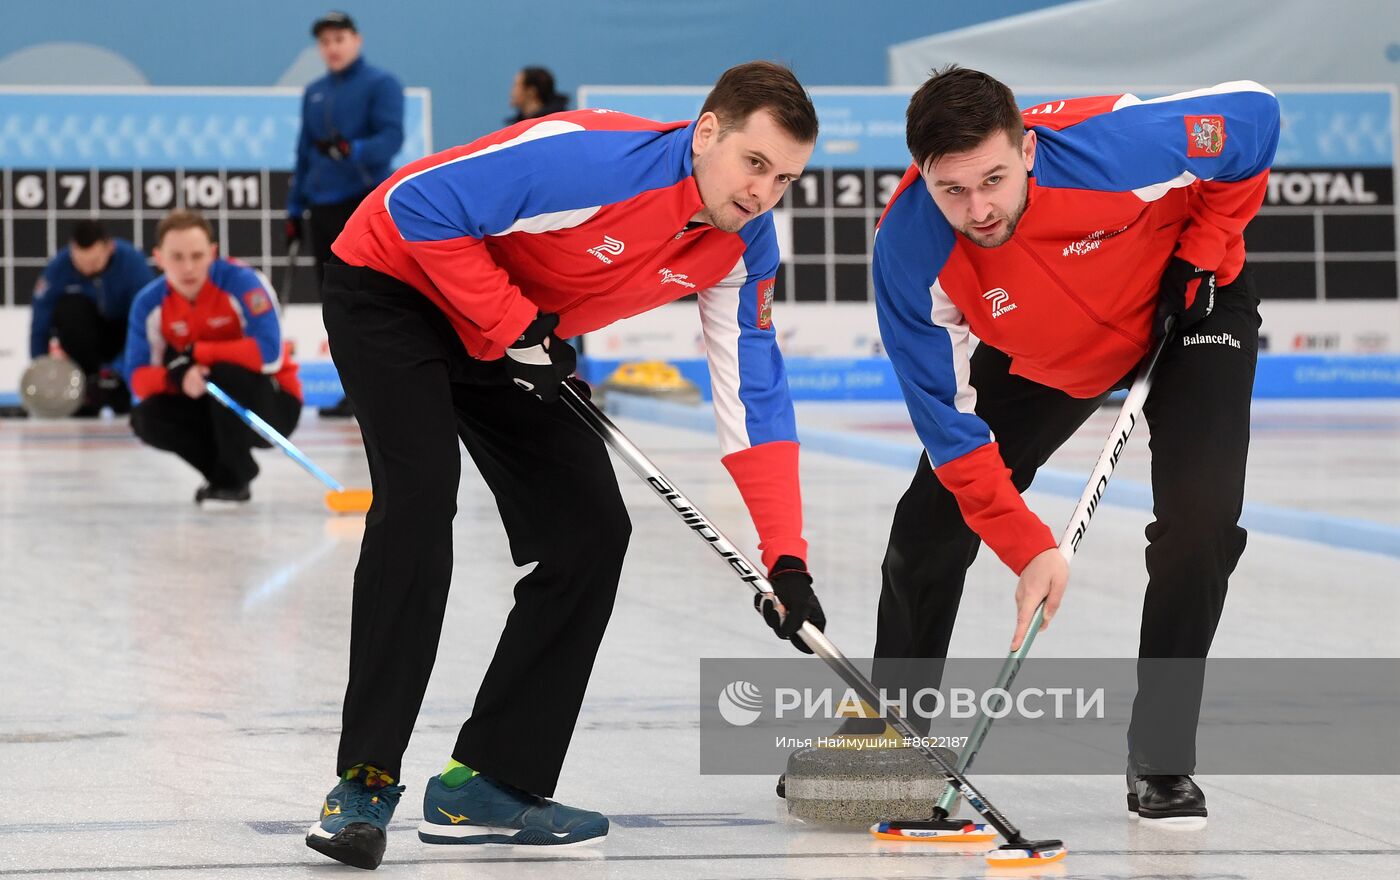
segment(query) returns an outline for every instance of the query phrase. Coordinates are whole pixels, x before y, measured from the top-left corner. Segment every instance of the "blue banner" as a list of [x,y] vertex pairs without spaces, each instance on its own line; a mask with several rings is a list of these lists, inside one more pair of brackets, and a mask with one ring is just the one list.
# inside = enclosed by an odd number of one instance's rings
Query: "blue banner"
[[[1394,91],[1379,88],[1336,91],[1282,91],[1278,95],[1284,120],[1276,167],[1336,168],[1391,167],[1395,162],[1394,119]],[[849,89],[816,87],[810,90],[822,129],[812,161],[813,167],[857,167],[900,168],[908,165],[904,126],[909,92],[899,89]],[[695,118],[708,90],[704,88],[601,87],[580,89],[580,105],[612,109],[652,119],[674,120]],[[1075,95],[1025,92],[1017,95],[1024,108]],[[1147,99],[1158,95],[1144,91],[1138,96]]]
[[[27,168],[226,168],[292,170],[301,120],[301,90],[285,88],[216,89],[167,88],[94,90],[4,88],[0,90],[0,166]],[[405,90],[405,142],[391,164],[398,166],[429,153],[428,91],[416,88]]]
[[[1254,390],[1255,399],[1365,399],[1400,398],[1400,355],[1281,355],[1261,354],[1258,360]],[[793,357],[785,360],[792,395],[795,400],[855,401],[900,400],[902,396],[890,360],[883,358],[834,359]],[[682,359],[671,361],[683,377],[695,384],[706,401],[711,397],[710,376],[705,359]],[[602,383],[623,362],[619,359],[581,358],[579,374],[592,384]]]

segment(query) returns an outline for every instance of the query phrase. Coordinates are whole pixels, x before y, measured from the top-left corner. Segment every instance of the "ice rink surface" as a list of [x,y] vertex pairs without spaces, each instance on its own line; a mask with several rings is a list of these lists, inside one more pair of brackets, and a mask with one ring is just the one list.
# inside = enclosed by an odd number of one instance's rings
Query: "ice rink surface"
[[[251,505],[235,510],[200,510],[190,503],[198,478],[174,457],[139,447],[122,421],[0,424],[0,548],[5,616],[0,651],[0,877],[317,878],[357,875],[307,849],[301,840],[333,778],[359,525],[325,515],[319,486],[286,458],[264,451]],[[459,495],[454,590],[435,674],[405,766],[406,793],[392,827],[381,876],[463,878],[934,878],[1002,876],[1207,880],[1400,877],[1400,778],[1201,776],[1212,818],[1203,832],[1141,828],[1124,813],[1122,777],[974,777],[981,789],[1031,837],[1062,837],[1071,849],[1068,861],[1043,871],[990,871],[977,844],[962,852],[810,827],[789,819],[769,777],[698,774],[698,658],[789,656],[751,611],[748,595],[627,471],[619,474],[636,526],[620,593],[557,797],[611,815],[614,831],[599,847],[562,851],[426,846],[416,839],[423,781],[445,763],[510,605],[514,572],[491,497],[468,466]],[[1224,657],[1400,657],[1400,559],[1254,531],[1235,577],[1213,654]],[[1400,406],[1393,404],[1257,404],[1248,499],[1252,502],[1400,527]],[[852,657],[872,650],[879,567],[893,506],[909,480],[909,469],[807,452],[802,460],[811,561],[833,641]],[[1076,558],[1066,606],[1035,646],[1036,656],[1122,657],[1134,654],[1145,571],[1142,554],[1148,512],[1107,503]],[[623,418],[619,423],[702,508],[746,548],[755,540],[745,512],[707,434]],[[1011,633],[1013,579],[985,552],[972,570],[952,653],[1000,658]],[[307,418],[294,440],[346,484],[364,484],[368,476],[354,423]],[[802,406],[798,425],[913,441],[899,405]],[[1050,465],[1086,474],[1113,416],[1105,409]],[[1028,501],[1056,530],[1070,513],[1072,499],[1033,490]],[[1146,481],[1146,433],[1132,441],[1119,478]]]

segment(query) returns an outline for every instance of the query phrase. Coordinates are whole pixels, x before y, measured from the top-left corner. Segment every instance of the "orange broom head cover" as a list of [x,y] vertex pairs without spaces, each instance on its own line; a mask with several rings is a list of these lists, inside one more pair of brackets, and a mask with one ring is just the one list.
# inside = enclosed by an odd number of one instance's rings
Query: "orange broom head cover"
[[363,514],[369,510],[372,500],[372,495],[369,489],[348,488],[342,491],[327,491],[325,501],[329,510],[338,514]]

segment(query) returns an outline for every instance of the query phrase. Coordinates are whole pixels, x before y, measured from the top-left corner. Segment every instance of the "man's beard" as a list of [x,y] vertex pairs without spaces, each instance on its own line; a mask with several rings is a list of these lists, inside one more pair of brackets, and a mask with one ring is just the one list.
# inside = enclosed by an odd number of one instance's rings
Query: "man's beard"
[[[744,217],[731,213],[718,215],[706,207],[704,213],[707,222],[719,230],[728,233],[738,233],[751,217]],[[730,207],[726,201],[726,206]]]
[[[702,209],[697,215],[702,221],[721,231],[729,233],[738,233],[747,222],[759,213],[746,217],[737,214],[732,204],[732,200],[726,197],[722,200],[718,209],[712,209],[702,190]],[[695,172],[698,187],[699,178],[704,175],[711,157],[706,156],[695,159]]]
[[977,237],[966,227],[957,228],[958,233],[976,246],[986,249],[998,248],[1008,242],[1013,235],[1020,220],[1023,216],[1028,205],[1028,179],[1023,185],[1022,192],[1017,209],[1008,217],[1003,218],[1006,222],[1006,228],[994,239],[989,240]]

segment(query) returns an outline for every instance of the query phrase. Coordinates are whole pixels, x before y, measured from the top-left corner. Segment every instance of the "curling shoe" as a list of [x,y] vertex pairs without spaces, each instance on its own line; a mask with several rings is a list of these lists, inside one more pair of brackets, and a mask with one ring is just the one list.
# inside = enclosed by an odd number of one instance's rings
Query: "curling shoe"
[[1128,790],[1127,799],[1128,810],[1138,818],[1158,824],[1186,829],[1204,828],[1206,822],[1207,812],[1204,794],[1188,775],[1136,775],[1130,772],[1127,777]]
[[609,831],[609,821],[604,815],[557,803],[478,774],[454,788],[443,784],[440,776],[431,777],[426,787],[424,797],[424,820],[419,829],[420,841],[431,844],[462,845],[566,846],[596,843],[604,839]]
[[393,785],[390,778],[375,768],[358,765],[325,796],[319,820],[309,830],[305,839],[307,846],[333,859],[354,867],[370,870],[379,867],[385,850],[387,826],[404,790],[403,786]]

